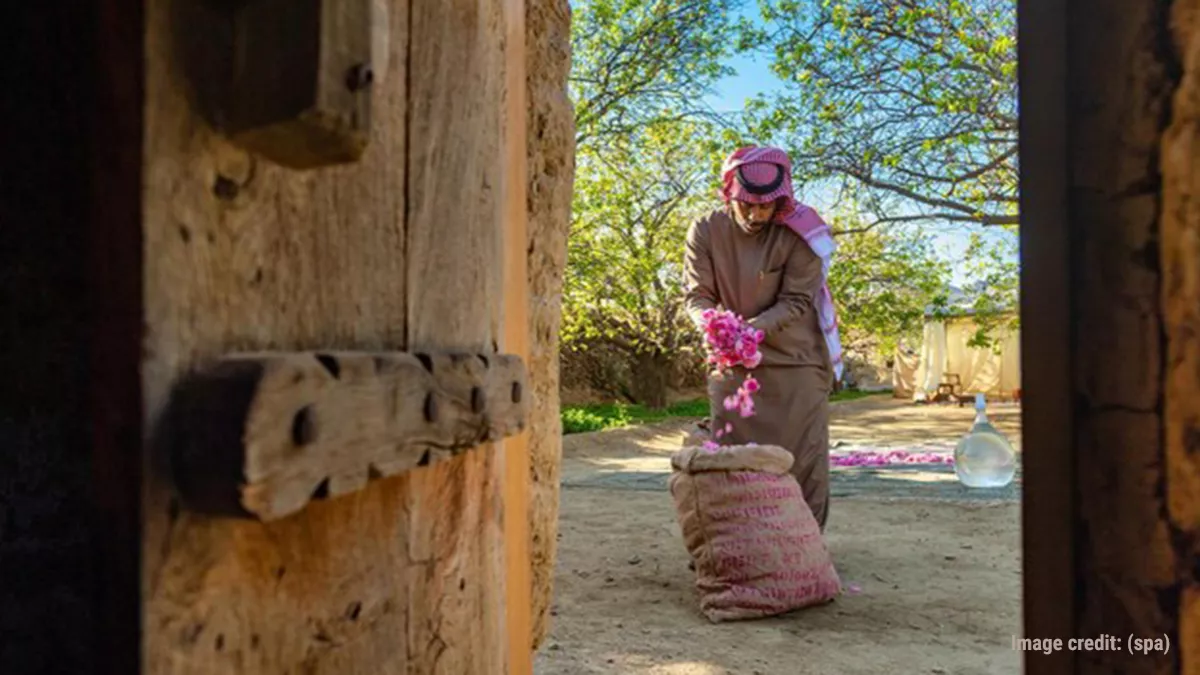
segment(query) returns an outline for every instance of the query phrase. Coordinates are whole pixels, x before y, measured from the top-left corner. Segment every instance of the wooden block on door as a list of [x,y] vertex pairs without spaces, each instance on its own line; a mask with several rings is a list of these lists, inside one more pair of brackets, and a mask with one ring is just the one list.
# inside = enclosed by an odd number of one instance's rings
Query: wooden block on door
[[186,508],[216,515],[251,517],[268,522],[300,511],[313,498],[335,497],[361,489],[372,478],[391,476],[523,431],[528,413],[526,370],[522,360],[512,355],[313,352],[232,355],[193,372],[175,388],[159,442],[169,457],[173,478]]
[[371,91],[377,87],[375,73],[383,64],[372,64],[372,37],[386,19],[373,9],[373,0],[245,0],[230,6],[233,35],[232,77],[223,126],[233,142],[288,168],[307,169],[356,161],[363,155],[370,135]]

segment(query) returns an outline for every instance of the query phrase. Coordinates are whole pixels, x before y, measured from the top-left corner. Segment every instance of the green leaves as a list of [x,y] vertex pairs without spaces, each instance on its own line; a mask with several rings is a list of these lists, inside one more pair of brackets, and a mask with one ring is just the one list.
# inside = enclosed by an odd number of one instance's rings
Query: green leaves
[[891,353],[901,340],[918,336],[923,325],[925,308],[945,295],[950,279],[950,265],[939,258],[931,243],[932,237],[920,225],[874,224],[865,222],[856,214],[859,209],[848,207],[830,219],[835,232],[838,248],[830,274],[830,288],[837,303],[844,342],[848,348],[859,350],[876,349]]
[[699,103],[719,79],[732,73],[725,60],[736,51],[767,39],[761,27],[732,16],[745,0],[585,0],[573,6],[571,93],[576,112],[577,146],[604,144],[606,139],[632,133],[659,122],[716,115]]
[[1001,329],[1017,329],[1020,315],[1014,311],[1019,305],[1019,267],[1018,263],[1019,241],[1015,230],[998,228],[985,236],[977,233],[972,236],[963,261],[964,271],[977,282],[975,287],[968,290],[967,302],[974,312],[978,330],[971,342],[972,346],[984,347],[993,346],[993,336]]
[[712,207],[721,159],[727,150],[745,142],[745,133],[702,103],[717,81],[733,72],[726,63],[732,54],[770,39],[765,27],[738,14],[745,0],[583,0],[573,4],[570,92],[575,105],[576,145],[575,190],[564,293],[563,342],[566,351],[593,349],[621,352],[631,359],[697,359],[687,350],[697,337],[682,309],[682,254],[687,227],[704,209]]
[[752,135],[800,150],[794,158],[796,174],[837,189],[839,198],[856,201],[871,217],[891,220],[919,218],[954,223],[1015,224],[1017,220],[1017,126],[1015,4],[1012,0],[764,0],[775,41],[762,46],[772,55],[772,68],[785,84],[786,95],[746,110]]
[[[953,269],[932,249],[933,226],[1017,223],[1017,151],[1015,4],[1012,0],[760,0],[761,21],[742,15],[739,0],[583,0],[573,4],[571,95],[576,111],[577,145],[574,204],[564,293],[563,342],[565,350],[601,348],[628,355],[669,354],[691,360],[695,334],[682,312],[681,273],[684,235],[692,220],[714,205],[721,158],[735,146],[770,143],[789,149],[800,195],[821,189],[845,207],[833,221],[841,232],[831,279],[848,344],[888,349],[921,329],[926,308],[945,308],[951,271],[964,271],[979,282],[970,299],[986,326],[1014,301],[1017,287],[1015,244],[1002,236],[980,237]],[[786,90],[748,100],[740,125],[701,103],[729,69],[729,57],[748,48],[763,51]]]
[[652,123],[637,132],[608,138],[603,146],[582,149],[577,160],[572,230],[568,242],[567,276],[565,281],[563,339],[570,344],[604,341],[632,355],[656,351],[671,352],[689,343],[693,331],[682,310],[682,248],[690,223],[713,205],[724,144],[720,130],[703,121],[664,121]]

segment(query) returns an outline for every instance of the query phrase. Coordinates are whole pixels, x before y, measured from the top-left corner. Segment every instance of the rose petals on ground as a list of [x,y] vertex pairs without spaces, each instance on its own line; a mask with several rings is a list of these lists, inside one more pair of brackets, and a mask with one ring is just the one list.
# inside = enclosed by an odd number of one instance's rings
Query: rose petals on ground
[[832,465],[842,467],[882,466],[912,464],[954,464],[954,456],[949,453],[919,452],[912,452],[904,450],[890,450],[888,451],[865,451],[842,453],[831,453],[830,460]]

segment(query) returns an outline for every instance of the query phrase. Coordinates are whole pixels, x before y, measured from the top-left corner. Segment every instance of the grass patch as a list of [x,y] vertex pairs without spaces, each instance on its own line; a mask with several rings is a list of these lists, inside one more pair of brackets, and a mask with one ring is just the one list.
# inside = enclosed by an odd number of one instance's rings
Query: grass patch
[[[562,409],[561,417],[564,434],[591,432],[634,425],[658,422],[676,418],[701,418],[707,416],[709,412],[708,399],[697,399],[678,403],[659,411],[651,411],[644,406],[620,403],[579,406],[567,406]],[[890,391],[878,392],[850,391],[844,390],[831,395],[831,402],[855,400],[871,396],[890,395]]]
[[831,395],[830,400],[832,402],[848,401],[871,397],[884,395],[891,396],[893,392],[891,389],[877,391],[849,390],[842,390]]
[[707,398],[678,403],[658,411],[649,410],[645,406],[622,403],[564,407],[561,414],[564,434],[598,431],[606,429],[657,422],[674,418],[705,417],[709,412]]

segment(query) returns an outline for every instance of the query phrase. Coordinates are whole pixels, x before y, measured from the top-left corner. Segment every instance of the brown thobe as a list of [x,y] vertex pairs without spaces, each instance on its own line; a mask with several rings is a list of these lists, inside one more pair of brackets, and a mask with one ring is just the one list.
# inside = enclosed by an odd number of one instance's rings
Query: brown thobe
[[770,224],[752,235],[742,230],[724,208],[694,222],[687,236],[685,262],[688,313],[699,326],[704,309],[724,308],[741,315],[766,334],[760,349],[763,359],[751,373],[762,385],[754,397],[756,414],[748,418],[724,409],[724,400],[741,385],[748,371],[738,368],[727,377],[710,377],[708,388],[714,432],[730,421],[734,430],[718,441],[726,445],[753,443],[777,445],[790,451],[794,457],[792,472],[823,531],[829,511],[829,459],[828,400],[833,381],[829,354],[813,303],[822,286],[822,263],[804,239],[784,225]]

